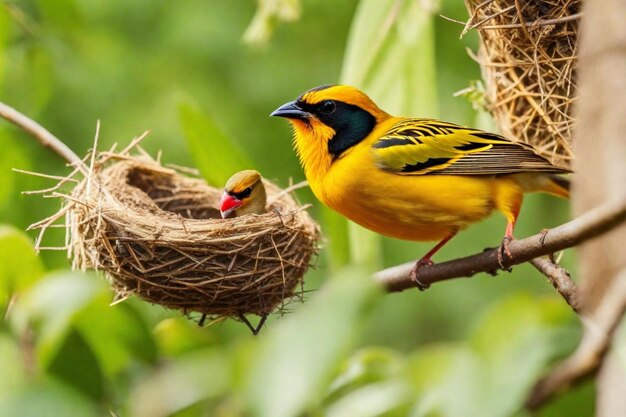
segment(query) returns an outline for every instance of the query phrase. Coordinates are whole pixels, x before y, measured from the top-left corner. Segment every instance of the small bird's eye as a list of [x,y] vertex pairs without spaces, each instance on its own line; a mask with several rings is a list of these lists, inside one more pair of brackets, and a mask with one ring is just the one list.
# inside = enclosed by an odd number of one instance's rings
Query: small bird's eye
[[326,114],[330,114],[334,112],[336,108],[336,103],[332,100],[326,100],[321,103],[318,108],[320,113]]
[[250,186],[242,191],[236,194],[236,197],[240,199],[240,200],[246,198],[251,195],[252,189]]

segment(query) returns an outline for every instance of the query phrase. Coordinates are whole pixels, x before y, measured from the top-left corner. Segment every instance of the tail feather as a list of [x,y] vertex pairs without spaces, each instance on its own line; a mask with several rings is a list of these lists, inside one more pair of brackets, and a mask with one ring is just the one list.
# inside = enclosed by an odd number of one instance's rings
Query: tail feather
[[549,178],[550,181],[544,191],[564,198],[569,198],[570,194],[570,179],[557,175],[550,175]]

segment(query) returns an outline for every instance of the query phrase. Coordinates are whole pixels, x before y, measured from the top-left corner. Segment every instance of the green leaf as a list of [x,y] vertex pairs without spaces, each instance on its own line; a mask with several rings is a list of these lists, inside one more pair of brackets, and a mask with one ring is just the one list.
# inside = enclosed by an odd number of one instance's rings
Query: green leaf
[[329,255],[330,266],[333,271],[337,271],[349,265],[350,263],[350,243],[348,233],[348,220],[336,212],[327,207],[323,206],[320,209],[323,226],[323,233],[328,241],[328,250],[325,252]]
[[243,35],[243,39],[247,44],[260,46],[266,44],[270,39],[277,22],[282,21],[291,22],[299,19],[301,13],[299,0],[259,0],[256,13]]
[[69,342],[67,338],[74,337],[71,332],[79,332],[81,339],[96,358],[103,373],[112,377],[133,363],[142,360],[148,363],[155,362],[157,355],[157,349],[150,327],[134,307],[124,304],[110,306],[112,293],[105,281],[93,274],[70,273],[50,274],[22,295],[15,306],[12,321],[21,332],[30,324],[37,328],[38,335],[36,348],[39,359],[43,367],[50,366]]
[[100,399],[103,393],[103,376],[101,368],[95,355],[87,343],[84,337],[75,329],[71,329],[65,338],[55,356],[51,361],[47,369],[50,374],[54,375],[85,395],[90,397],[94,400]]
[[13,395],[13,393],[27,383],[27,377],[22,354],[20,347],[17,341],[3,334],[0,334],[0,368],[2,371],[2,378],[0,378],[0,403],[2,402],[2,398]]
[[[573,350],[578,340],[577,334],[573,330],[576,317],[562,300],[554,298],[538,299],[529,295],[519,295],[507,299],[491,308],[470,338],[469,343],[480,358],[483,365],[481,369],[485,377],[482,387],[484,416],[507,416],[522,408],[528,392],[551,360]],[[475,396],[476,405],[480,404],[479,396]]]
[[[449,378],[451,373],[455,372],[459,358],[465,358],[472,359],[471,352],[461,344],[438,344],[420,348],[409,357],[404,377],[413,387],[416,393],[415,398],[417,399],[410,414],[413,417],[431,417],[444,415],[444,405],[450,400],[450,393],[446,391]],[[469,384],[465,391],[471,390],[473,385]],[[462,395],[462,391],[454,395]],[[467,363],[460,362],[467,367]]]
[[45,379],[47,380],[34,382],[25,386],[20,390],[9,396],[4,397],[0,396],[0,416],[39,417],[51,417],[55,416],[72,417],[94,417],[100,415],[96,411],[95,403],[91,402],[71,388],[59,382],[52,379]]
[[99,415],[96,411],[95,403],[92,403],[72,389],[58,382],[49,380],[42,382],[33,382],[25,386],[20,390],[12,395],[4,397],[0,396],[0,416],[35,417],[54,417],[58,416],[69,417],[90,417]]
[[425,392],[441,383],[449,372],[457,357],[467,349],[459,344],[435,344],[419,348],[410,355],[407,361],[404,371],[404,378],[411,382],[415,389],[420,392]]
[[10,226],[0,225],[0,303],[4,297],[3,294],[9,294],[15,291],[23,290],[39,279],[43,275],[44,269],[42,262],[33,249],[32,243],[26,234]]
[[[529,390],[539,377],[545,367],[559,352],[560,345],[557,341],[567,335],[559,331],[559,327],[566,327],[568,323],[568,313],[571,313],[560,300],[538,300],[530,296],[520,295],[503,301],[490,309],[471,337],[469,342],[477,356],[478,367],[467,373],[458,384],[468,384],[470,378],[480,378],[481,382],[479,391],[468,397],[465,404],[454,409],[456,415],[469,416],[467,409],[476,409],[475,416],[508,416],[522,409]],[[575,343],[573,336],[570,340],[572,349]]]
[[9,17],[9,13],[4,12],[0,14],[0,89],[2,89],[5,78],[6,59],[5,55],[5,50],[8,43],[9,33],[9,28],[12,23]]
[[258,341],[246,351],[243,387],[251,409],[256,416],[287,417],[297,415],[309,406],[318,403],[323,396],[335,370],[354,344],[369,306],[379,293],[380,289],[368,275],[357,269],[345,270],[338,278],[331,281],[300,309],[282,320],[266,331]]
[[437,117],[436,66],[434,44],[434,33],[433,16],[436,6],[429,2],[392,0],[363,0],[359,4],[349,36],[340,82],[363,88],[383,108],[390,113],[412,115],[423,114],[429,117]]
[[105,282],[94,275],[89,274],[64,272],[47,275],[33,286],[18,299],[12,312],[11,318],[14,325],[21,333],[33,324],[38,332],[37,351],[38,358],[43,366],[47,366],[54,357],[61,346],[76,317],[100,294],[108,292],[108,288]]
[[214,344],[219,340],[214,332],[210,332],[184,317],[173,317],[160,321],[154,329],[154,336],[161,350],[165,355],[172,356],[176,356],[210,345]]
[[415,396],[414,390],[410,383],[400,377],[406,365],[405,360],[397,353],[389,349],[376,347],[368,347],[359,351],[345,362],[340,370],[341,374],[335,379],[330,388],[331,395],[325,403],[331,403],[326,408],[326,416],[377,416],[384,413],[405,411],[401,415],[406,415],[406,407]]
[[155,372],[139,383],[132,392],[130,406],[132,411],[129,415],[140,417],[164,417],[204,400],[223,395],[227,392],[230,383],[231,365],[229,358],[223,351],[212,348],[195,351],[178,357],[166,363]]
[[[136,310],[127,303],[110,306],[111,293],[103,291],[81,310],[80,314],[74,317],[74,324],[96,355],[104,373],[111,378],[132,364],[142,361],[148,363],[153,363],[157,357],[157,348],[151,331],[144,319],[140,316]],[[97,327],[93,323],[98,323]]]
[[252,163],[239,146],[222,131],[214,121],[190,105],[184,104],[179,107],[179,118],[189,149],[196,164],[207,182],[216,186],[223,186],[232,174],[241,170],[254,168]]
[[368,347],[359,351],[347,360],[343,365],[339,375],[333,382],[329,389],[334,396],[338,390],[339,392],[359,386],[383,380],[396,375],[404,365],[404,363],[399,354],[389,349],[377,347]]
[[[393,411],[397,411],[401,407],[405,407],[413,397],[412,392],[407,384],[405,384],[398,380],[391,380],[367,385],[350,393],[328,407],[324,415],[327,417],[342,417],[346,416],[355,417],[376,417]],[[407,415],[404,411],[399,415]]]
[[410,358],[404,372],[404,379],[411,383],[416,393],[416,400],[411,416],[486,417],[503,417],[513,415],[521,410],[529,390],[550,361],[573,349],[578,338],[572,327],[575,317],[562,301],[550,299],[539,300],[530,296],[518,295],[499,302],[487,310],[479,320],[468,340],[453,344],[439,344],[418,349]]
[[397,8],[401,2],[394,0],[361,0],[358,5],[351,28],[343,64],[341,78],[342,82],[349,82],[357,84],[363,83],[374,64],[376,57],[380,52],[385,39],[389,34],[393,22],[397,17]]

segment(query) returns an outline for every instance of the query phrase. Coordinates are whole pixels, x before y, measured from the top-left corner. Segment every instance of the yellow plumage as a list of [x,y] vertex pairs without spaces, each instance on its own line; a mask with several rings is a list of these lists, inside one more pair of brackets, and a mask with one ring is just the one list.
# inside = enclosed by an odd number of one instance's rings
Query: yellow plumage
[[534,152],[530,146],[510,141],[501,136],[432,119],[394,117],[381,110],[367,95],[355,88],[347,86],[323,86],[305,92],[295,102],[286,103],[272,114],[288,118],[294,127],[294,144],[311,188],[320,201],[362,226],[384,235],[414,241],[443,240],[424,260],[428,263],[433,253],[458,231],[486,217],[495,209],[500,210],[509,220],[505,237],[511,238],[524,193],[537,191],[546,192],[566,197],[568,193],[563,180],[555,179],[554,174],[565,172]]

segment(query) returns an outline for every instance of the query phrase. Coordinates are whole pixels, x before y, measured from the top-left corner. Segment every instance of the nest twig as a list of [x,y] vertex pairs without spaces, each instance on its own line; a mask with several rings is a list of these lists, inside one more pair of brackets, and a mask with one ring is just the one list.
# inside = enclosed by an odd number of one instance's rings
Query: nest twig
[[571,136],[574,121],[572,107],[577,95],[575,72],[577,57],[578,19],[580,15],[581,0],[559,0],[524,2],[517,0],[494,1],[490,0],[465,0],[470,16],[465,29],[478,29],[481,39],[481,45],[476,60],[480,63],[486,87],[486,96],[488,107],[505,136],[533,145],[542,155],[550,159],[555,165],[569,169],[573,158]]

